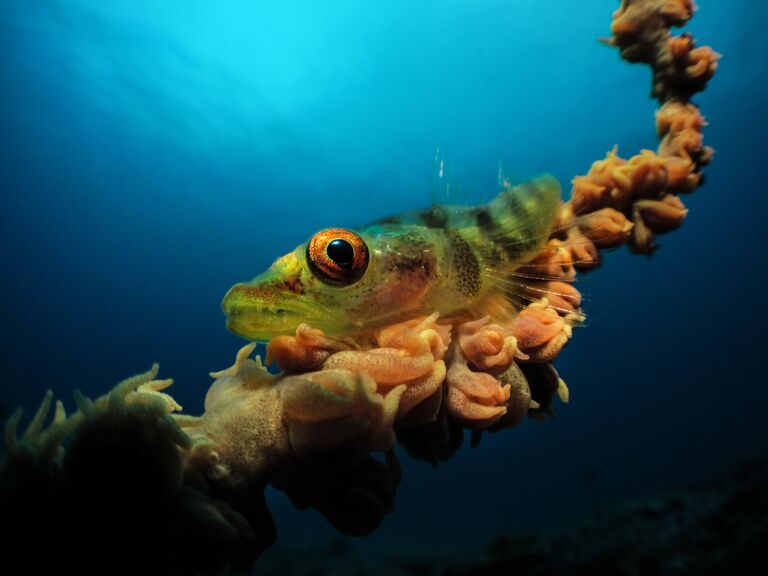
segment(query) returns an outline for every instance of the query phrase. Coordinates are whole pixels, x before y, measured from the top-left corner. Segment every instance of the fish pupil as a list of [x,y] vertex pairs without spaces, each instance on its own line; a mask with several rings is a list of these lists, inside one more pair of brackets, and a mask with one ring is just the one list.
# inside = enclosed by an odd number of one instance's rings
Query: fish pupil
[[335,239],[328,244],[326,251],[329,258],[340,267],[350,268],[354,260],[354,249],[350,243],[342,239]]

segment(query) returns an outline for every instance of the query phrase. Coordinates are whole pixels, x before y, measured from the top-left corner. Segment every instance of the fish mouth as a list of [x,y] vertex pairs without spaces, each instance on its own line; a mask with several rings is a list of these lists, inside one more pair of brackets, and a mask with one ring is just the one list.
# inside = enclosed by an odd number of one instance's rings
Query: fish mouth
[[279,292],[273,286],[243,283],[233,286],[222,299],[222,309],[227,318],[227,329],[235,334],[253,340],[266,341],[278,335],[294,334],[300,324],[306,322],[314,325],[323,322],[323,315],[319,314],[319,307],[305,298]]

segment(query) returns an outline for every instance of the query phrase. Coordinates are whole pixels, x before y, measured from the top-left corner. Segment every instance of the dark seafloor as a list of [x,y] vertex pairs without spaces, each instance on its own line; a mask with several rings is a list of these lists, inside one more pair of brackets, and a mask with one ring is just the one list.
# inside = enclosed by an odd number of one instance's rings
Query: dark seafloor
[[[18,404],[31,411],[48,387],[67,398],[76,387],[93,396],[158,360],[186,411],[200,412],[209,372],[228,365],[242,341],[226,332],[218,303],[231,283],[253,276],[320,227],[351,226],[391,213],[427,205],[434,196],[455,201],[485,201],[496,191],[499,168],[513,181],[550,171],[566,185],[616,143],[625,155],[655,145],[648,69],[629,66],[595,40],[607,34],[614,0],[536,2],[532,0],[369,4],[361,2],[33,2],[8,0],[0,8],[0,217],[2,368],[0,402],[6,415]],[[566,574],[551,550],[567,553],[572,531],[589,530],[592,514],[607,514],[614,546],[674,561],[664,542],[641,547],[659,514],[683,487],[725,485],[709,509],[693,496],[676,496],[691,512],[668,529],[672,539],[708,521],[717,526],[691,544],[695,558],[732,540],[766,564],[747,527],[760,527],[766,512],[764,457],[768,454],[768,390],[764,373],[766,256],[764,160],[768,94],[768,4],[744,0],[704,0],[690,27],[700,41],[725,54],[717,77],[697,100],[710,123],[705,139],[718,150],[704,187],[685,202],[692,211],[682,229],[662,239],[663,248],[649,261],[618,251],[579,286],[586,296],[587,327],[578,331],[556,365],[572,390],[571,402],[546,423],[531,421],[463,450],[436,470],[403,456],[404,476],[393,513],[366,539],[341,539],[315,511],[296,512],[279,492],[267,497],[278,526],[278,542],[260,561],[262,572],[365,570],[374,564],[430,573],[450,565],[454,571],[549,569]],[[690,561],[670,564],[681,573],[714,573]],[[444,161],[448,172],[436,178],[435,156]]]

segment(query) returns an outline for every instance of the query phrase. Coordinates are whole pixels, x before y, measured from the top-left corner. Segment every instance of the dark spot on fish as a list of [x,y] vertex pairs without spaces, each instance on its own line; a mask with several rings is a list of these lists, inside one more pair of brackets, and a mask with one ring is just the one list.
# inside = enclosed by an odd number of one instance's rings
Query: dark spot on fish
[[481,207],[476,209],[475,216],[476,222],[479,228],[485,233],[492,233],[497,228],[497,224],[493,218],[493,216],[487,207]]
[[[510,224],[506,227],[498,222],[495,216],[488,207],[480,207],[475,212],[475,218],[479,231],[484,235],[489,247],[483,250],[482,255],[486,262],[493,266],[500,265],[505,255],[510,261],[516,261],[525,248],[523,244],[528,241]],[[507,221],[511,223],[516,221],[514,217],[508,217]]]
[[439,205],[435,205],[431,209],[420,212],[418,216],[422,224],[430,228],[444,228],[448,221],[448,214],[444,207]]
[[470,298],[478,294],[480,290],[480,267],[476,256],[469,243],[456,231],[451,230],[446,233],[450,244],[453,255],[453,263],[456,271],[458,288],[462,296]]

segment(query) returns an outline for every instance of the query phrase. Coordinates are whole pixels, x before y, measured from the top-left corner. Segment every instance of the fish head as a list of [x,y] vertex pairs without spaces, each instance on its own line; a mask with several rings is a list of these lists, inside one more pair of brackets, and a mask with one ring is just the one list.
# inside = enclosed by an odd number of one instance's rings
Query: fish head
[[277,259],[270,268],[250,281],[236,284],[224,295],[222,308],[227,318],[227,328],[233,333],[252,340],[266,341],[278,335],[293,334],[300,323],[307,323],[328,333],[338,333],[362,323],[353,315],[349,305],[357,301],[372,281],[370,272],[371,256],[367,243],[361,235],[347,229],[331,228],[317,233],[306,243],[300,245],[292,252]]

